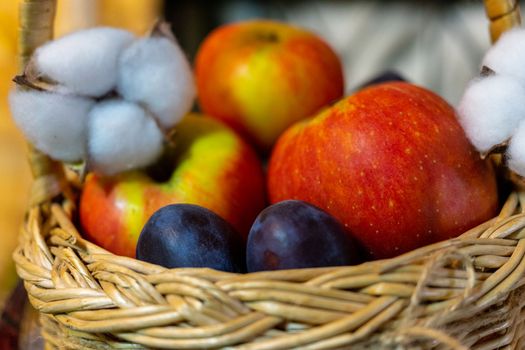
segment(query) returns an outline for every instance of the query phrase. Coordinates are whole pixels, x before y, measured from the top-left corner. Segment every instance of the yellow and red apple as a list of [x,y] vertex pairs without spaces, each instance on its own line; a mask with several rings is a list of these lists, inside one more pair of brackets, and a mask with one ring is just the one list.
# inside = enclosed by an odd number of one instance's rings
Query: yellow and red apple
[[281,133],[291,124],[316,112],[322,107],[342,97],[344,88],[343,75],[340,60],[331,48],[320,38],[309,31],[280,22],[265,20],[253,20],[224,25],[212,32],[203,42],[197,53],[195,67],[199,105],[206,114],[224,121],[247,139],[261,151],[268,151]]
[[391,257],[424,245],[453,237],[495,215],[498,203],[495,174],[489,163],[480,159],[479,155],[470,144],[457,120],[454,109],[441,98],[428,90],[406,83],[396,82],[372,86],[342,100],[311,119],[297,123],[286,131],[277,142],[269,163],[268,186],[270,201],[274,203],[288,199],[305,200],[336,216],[375,258]]
[[232,224],[242,235],[246,236],[255,217],[265,205],[265,186],[262,167],[254,151],[233,131],[217,120],[197,115],[189,115],[178,125],[173,140],[175,145],[174,152],[167,158],[171,159],[169,180],[159,181],[153,178],[146,171],[135,171],[121,174],[114,177],[103,177],[93,174],[89,175],[84,186],[80,202],[80,219],[83,232],[89,240],[116,254],[134,257],[138,237],[146,221],[159,208],[172,203],[183,203],[196,204],[210,209]]

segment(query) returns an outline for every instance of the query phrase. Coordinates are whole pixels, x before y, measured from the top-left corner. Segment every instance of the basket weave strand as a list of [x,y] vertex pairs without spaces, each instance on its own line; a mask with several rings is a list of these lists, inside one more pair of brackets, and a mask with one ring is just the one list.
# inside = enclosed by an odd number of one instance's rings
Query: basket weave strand
[[[41,314],[42,333],[48,349],[138,349],[149,348],[194,349],[228,348],[243,349],[399,349],[525,349],[525,320],[525,192],[516,191],[509,196],[499,215],[457,238],[424,247],[392,259],[366,263],[358,266],[264,272],[241,275],[200,268],[169,269],[124,257],[116,256],[82,238],[72,221],[76,208],[75,199],[59,164],[31,149],[33,172],[35,176],[34,197],[21,233],[20,244],[13,254],[18,274],[22,278],[32,304]],[[54,0],[24,0],[21,5],[22,63],[36,47],[51,38]],[[515,1],[485,0],[487,15],[491,20],[492,39],[496,40],[501,31],[519,23],[519,12]]]
[[490,33],[492,42],[495,42],[500,37],[502,33],[511,28],[519,26],[521,23],[521,18],[518,0],[484,0],[485,7],[487,16],[490,21]]

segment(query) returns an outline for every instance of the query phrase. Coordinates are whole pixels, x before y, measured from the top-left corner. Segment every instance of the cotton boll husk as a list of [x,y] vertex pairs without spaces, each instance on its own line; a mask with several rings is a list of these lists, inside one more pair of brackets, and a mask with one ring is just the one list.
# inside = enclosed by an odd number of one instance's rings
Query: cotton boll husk
[[513,29],[503,34],[498,40],[487,52],[483,60],[482,64],[493,70],[498,74],[502,74],[517,77],[525,86],[525,29]]
[[86,154],[85,148],[87,120],[89,111],[95,102],[90,99],[77,96],[56,94],[42,91],[30,90],[12,90],[9,96],[9,101],[12,115],[15,122],[28,140],[39,150],[57,160],[72,162],[84,159]]
[[33,74],[48,78],[74,92],[83,95],[98,97],[102,96],[115,88],[117,79],[117,66],[118,58],[124,48],[128,46],[134,39],[133,34],[124,30],[106,27],[98,27],[72,33],[48,43],[36,50],[32,63],[32,70],[37,70]]
[[472,81],[466,90],[458,107],[459,120],[472,144],[481,152],[485,152],[495,146],[509,139],[521,120],[525,119],[525,88],[514,78],[507,76],[494,75]]
[[159,156],[162,150],[163,142],[163,135],[154,120],[137,104],[119,99],[114,99],[98,103],[90,112],[88,124],[88,164],[91,169],[101,174],[112,175],[125,171],[146,166],[154,162]]
[[509,168],[520,175],[525,177],[525,120],[520,123],[518,127],[515,131],[509,143],[507,150],[507,163]]
[[196,89],[191,68],[186,57],[178,45],[170,39],[163,37],[152,37],[138,40],[124,50],[119,60],[118,90],[125,99],[142,103],[153,113],[162,127],[168,129],[174,126],[192,107],[196,94]]

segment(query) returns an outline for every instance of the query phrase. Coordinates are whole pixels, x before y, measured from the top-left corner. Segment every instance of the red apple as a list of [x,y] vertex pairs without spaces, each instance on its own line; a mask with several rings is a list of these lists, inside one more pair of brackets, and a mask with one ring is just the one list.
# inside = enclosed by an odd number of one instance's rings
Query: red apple
[[265,188],[262,167],[254,151],[230,129],[218,121],[201,116],[189,115],[178,125],[173,139],[175,146],[175,153],[170,156],[172,163],[168,165],[169,177],[166,181],[156,181],[144,171],[137,171],[121,174],[114,177],[101,177],[93,174],[89,175],[83,189],[80,202],[80,219],[84,234],[91,241],[116,254],[134,257],[138,237],[146,221],[158,209],[171,203],[183,203],[196,204],[210,209],[232,224],[242,235],[246,236],[255,217],[265,205]]
[[316,112],[322,107],[342,97],[344,85],[341,63],[334,51],[319,37],[303,29],[283,23],[266,20],[251,20],[222,26],[211,33],[205,40],[197,53],[195,66],[199,103],[204,112],[227,123],[261,150],[269,150],[279,135],[291,124]]
[[269,163],[268,185],[270,201],[274,203],[287,199],[297,199],[309,202],[327,211],[342,221],[347,228],[368,250],[373,258],[388,258],[433,242],[453,237],[494,216],[498,206],[495,174],[489,163],[482,160],[468,141],[456,118],[455,111],[441,98],[428,90],[406,83],[396,82],[372,86],[342,100],[310,120],[299,122],[285,132],[277,142]]

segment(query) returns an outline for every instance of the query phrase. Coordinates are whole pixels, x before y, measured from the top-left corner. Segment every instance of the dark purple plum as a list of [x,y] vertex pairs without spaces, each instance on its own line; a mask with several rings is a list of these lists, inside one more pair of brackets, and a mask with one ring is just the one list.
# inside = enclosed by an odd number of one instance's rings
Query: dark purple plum
[[393,81],[407,81],[401,74],[396,71],[392,70],[387,70],[360,85],[358,89],[361,89],[372,85]]
[[303,201],[295,200],[287,200],[270,206],[263,210],[256,219],[249,233],[247,247],[247,268],[249,272],[272,270],[351,265],[358,263],[361,259],[356,245],[341,223],[331,215],[316,207]]
[[183,267],[204,267],[231,272],[244,272],[244,244],[241,237],[230,224],[213,212],[200,206],[188,204],[173,204],[161,208],[152,215],[145,225],[139,237],[136,252],[137,259],[170,268]]

